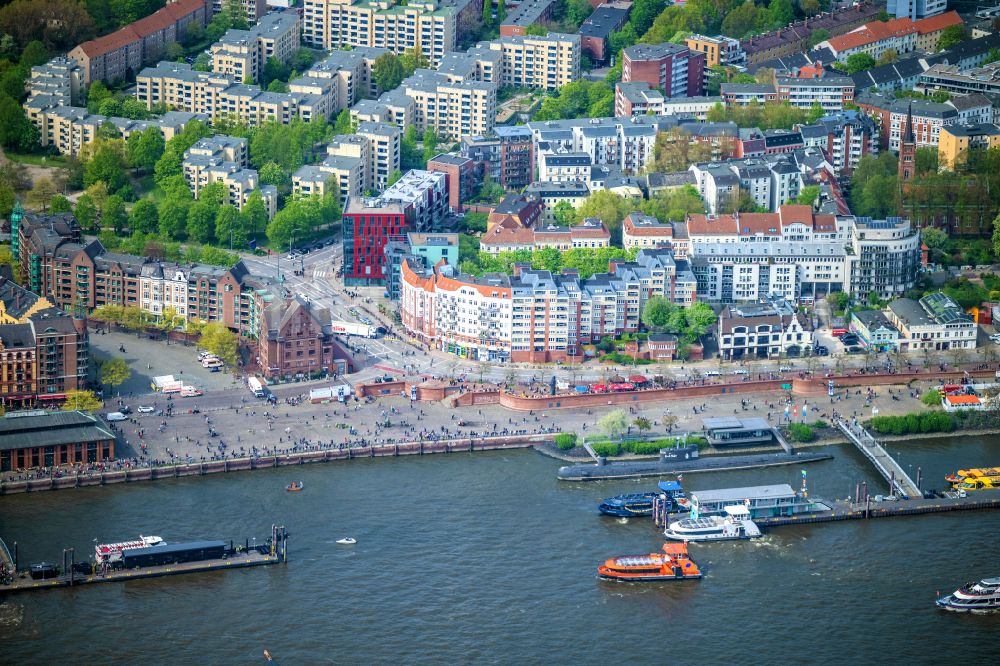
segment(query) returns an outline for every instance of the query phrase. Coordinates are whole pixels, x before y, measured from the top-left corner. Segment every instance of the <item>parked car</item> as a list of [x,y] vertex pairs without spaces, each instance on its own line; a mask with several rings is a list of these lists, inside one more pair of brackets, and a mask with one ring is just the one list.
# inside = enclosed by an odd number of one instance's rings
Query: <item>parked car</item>
[[124,414],[120,412],[111,412],[106,415],[106,419],[110,422],[114,422],[125,421],[128,417]]
[[851,354],[860,353],[864,353],[864,348],[858,345],[851,345],[846,348],[846,352]]
[[749,374],[748,370],[747,370],[743,368],[738,368],[734,370],[733,369],[732,374],[737,375],[745,375]]
[[859,340],[857,336],[853,334],[848,334],[840,338],[841,343],[848,346],[857,344]]
[[813,350],[814,355],[819,356],[828,356],[829,352],[828,348],[824,346],[816,346]]
[[989,338],[992,342],[999,343],[1000,343],[1000,333],[990,334]]
[[146,405],[141,405],[136,409],[140,413],[151,413],[155,412],[154,407]]

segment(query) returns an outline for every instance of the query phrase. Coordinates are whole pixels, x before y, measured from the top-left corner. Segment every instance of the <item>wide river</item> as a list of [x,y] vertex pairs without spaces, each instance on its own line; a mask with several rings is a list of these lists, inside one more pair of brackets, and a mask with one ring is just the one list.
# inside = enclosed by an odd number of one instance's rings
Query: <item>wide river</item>
[[[703,580],[627,585],[596,580],[595,569],[608,556],[654,552],[662,545],[648,519],[617,520],[599,516],[595,507],[604,496],[655,487],[654,480],[565,484],[554,479],[559,463],[529,450],[359,461],[0,498],[0,537],[19,543],[21,562],[59,561],[64,546],[91,553],[93,543],[153,534],[172,540],[266,536],[273,521],[290,530],[288,565],[42,592],[0,599],[0,664],[263,663],[264,648],[281,664],[503,663],[510,664],[575,663],[783,664],[988,662],[1000,630],[1000,616],[945,613],[934,608],[934,597],[972,579],[1000,575],[1000,512],[972,512],[776,528],[759,541],[691,545],[693,556],[706,574]],[[929,486],[943,487],[943,475],[960,467],[1000,465],[1000,438],[951,438],[890,445],[893,452],[903,449],[903,466],[921,466]],[[811,494],[845,498],[856,480],[868,480],[874,495],[885,488],[854,449],[833,446],[834,460],[808,466]],[[684,479],[688,490],[785,482],[799,485],[798,467],[692,475]],[[305,492],[285,493],[284,485],[302,479]],[[334,544],[344,535],[358,538],[354,547]]]

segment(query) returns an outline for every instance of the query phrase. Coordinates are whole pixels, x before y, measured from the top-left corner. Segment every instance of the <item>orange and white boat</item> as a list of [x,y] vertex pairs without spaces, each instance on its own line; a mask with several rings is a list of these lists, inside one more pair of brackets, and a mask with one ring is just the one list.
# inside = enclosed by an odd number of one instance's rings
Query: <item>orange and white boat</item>
[[689,557],[686,543],[668,543],[663,545],[663,553],[655,553],[647,555],[639,555],[625,556],[608,559],[604,564],[598,567],[598,577],[611,580],[626,581],[651,581],[693,579],[701,578],[702,574],[697,566]]

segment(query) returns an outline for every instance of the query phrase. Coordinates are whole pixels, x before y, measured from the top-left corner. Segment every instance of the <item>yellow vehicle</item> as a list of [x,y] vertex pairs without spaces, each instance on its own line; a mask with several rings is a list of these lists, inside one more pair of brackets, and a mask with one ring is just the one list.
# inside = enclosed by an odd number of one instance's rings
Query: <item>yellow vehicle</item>
[[1000,488],[1000,468],[973,468],[975,469],[959,470],[956,474],[946,476],[946,480],[950,482],[955,489],[974,490]]

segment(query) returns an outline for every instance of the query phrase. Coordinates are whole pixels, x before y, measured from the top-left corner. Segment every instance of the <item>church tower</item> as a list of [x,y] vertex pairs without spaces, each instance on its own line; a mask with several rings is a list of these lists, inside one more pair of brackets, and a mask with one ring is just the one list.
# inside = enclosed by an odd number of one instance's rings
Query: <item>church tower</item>
[[912,118],[912,103],[910,103],[901,139],[898,156],[898,178],[900,183],[911,179],[915,174],[915,157],[916,143],[913,131]]

